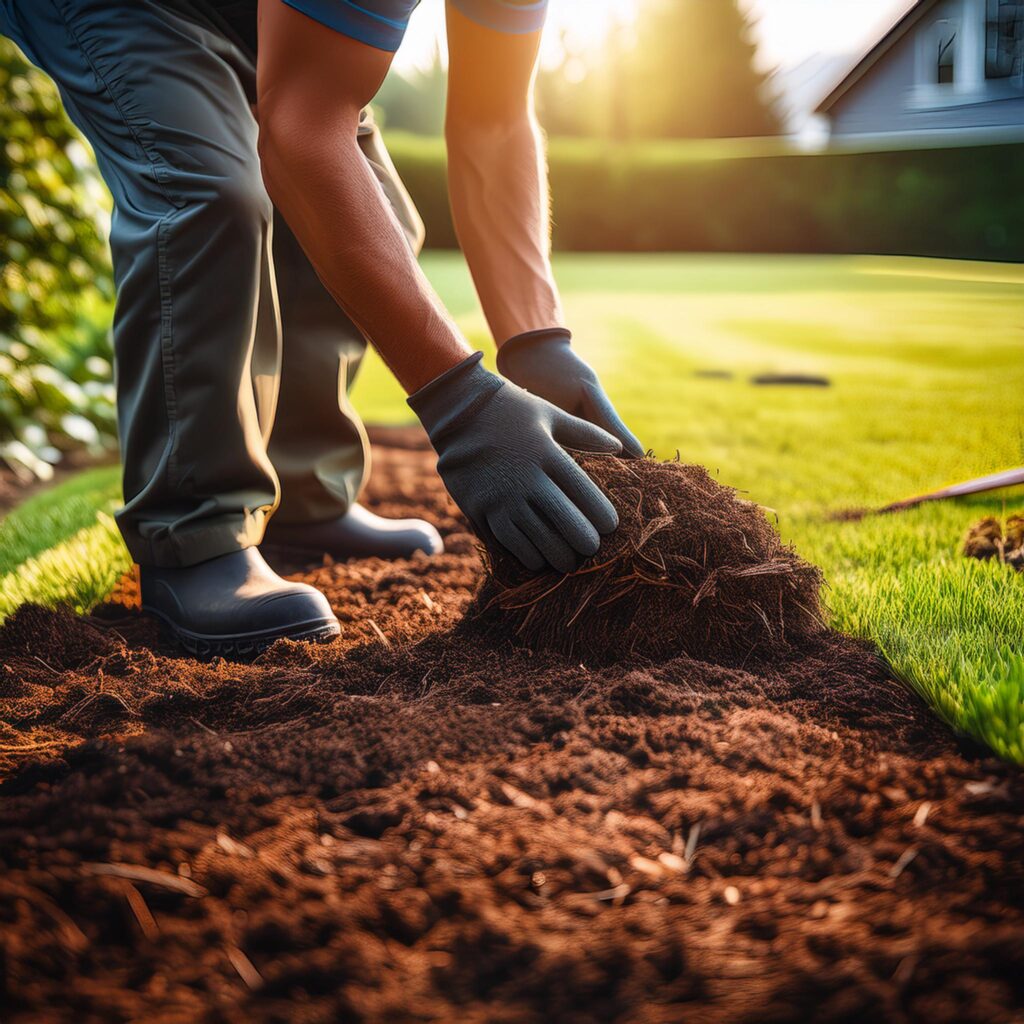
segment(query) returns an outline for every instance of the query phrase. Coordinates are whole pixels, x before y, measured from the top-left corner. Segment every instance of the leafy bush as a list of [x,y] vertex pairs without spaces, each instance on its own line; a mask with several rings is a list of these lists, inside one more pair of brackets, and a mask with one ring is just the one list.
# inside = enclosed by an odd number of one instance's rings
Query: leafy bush
[[[684,251],[813,252],[903,254],[1003,260],[1024,259],[1024,195],[1014,185],[1024,178],[1024,144],[865,153],[797,154],[777,141],[650,142],[620,145],[588,140],[553,139],[549,148],[556,249],[582,251]],[[455,245],[446,189],[443,141],[396,134],[387,143],[427,226],[427,245],[445,249]]]
[[102,448],[112,442],[115,430],[110,341],[105,327],[112,291],[107,247],[103,237],[107,198],[97,176],[92,156],[65,116],[56,89],[48,78],[28,63],[13,44],[0,37],[0,350],[0,457],[20,473],[48,478],[63,452],[74,447]]

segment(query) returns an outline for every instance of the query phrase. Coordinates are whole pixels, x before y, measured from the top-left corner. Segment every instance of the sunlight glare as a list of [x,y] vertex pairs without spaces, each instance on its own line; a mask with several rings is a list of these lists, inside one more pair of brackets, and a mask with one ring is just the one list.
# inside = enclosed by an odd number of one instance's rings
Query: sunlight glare
[[[542,45],[542,63],[548,67],[560,65],[566,59],[600,47],[611,30],[631,32],[636,20],[638,0],[551,0]],[[406,37],[396,59],[396,68],[405,71],[426,68],[432,61],[437,47],[444,62],[447,58],[443,25],[443,0],[424,0],[413,14]]]

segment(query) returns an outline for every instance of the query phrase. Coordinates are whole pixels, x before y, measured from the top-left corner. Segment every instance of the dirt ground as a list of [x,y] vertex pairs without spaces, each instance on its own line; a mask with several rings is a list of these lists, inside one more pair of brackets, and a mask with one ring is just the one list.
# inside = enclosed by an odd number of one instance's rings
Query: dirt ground
[[444,532],[450,552],[433,562],[324,564],[300,574],[329,594],[344,627],[342,640],[325,647],[279,644],[251,665],[202,664],[175,656],[152,623],[114,603],[88,619],[25,608],[0,631],[0,1017],[13,1022],[544,1022],[1024,1021],[1024,785],[1020,773],[947,734],[865,646],[828,634],[775,663],[722,666],[686,657],[592,668],[561,655],[534,655],[459,621],[481,579],[479,557],[413,433],[380,436],[369,503],[384,514],[424,514]]

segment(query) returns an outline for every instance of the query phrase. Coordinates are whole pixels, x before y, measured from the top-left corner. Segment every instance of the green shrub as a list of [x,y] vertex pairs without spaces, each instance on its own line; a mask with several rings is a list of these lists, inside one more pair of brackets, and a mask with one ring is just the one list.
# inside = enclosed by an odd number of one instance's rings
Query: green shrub
[[[1024,195],[1016,184],[1024,179],[1024,144],[868,153],[797,154],[777,141],[654,142],[624,145],[585,140],[554,139],[549,146],[556,248],[571,251],[685,251],[808,252],[902,254],[1002,260],[1024,259]],[[446,190],[443,140],[397,135],[388,138],[389,148],[425,220],[428,246],[445,249],[456,245]]]
[[64,115],[56,90],[48,78],[28,64],[14,45],[0,37],[0,362],[0,458],[22,473],[48,477],[63,451],[80,445],[99,449],[112,442],[115,428],[110,344],[105,325],[112,291],[107,248],[102,236],[106,199],[90,153]]

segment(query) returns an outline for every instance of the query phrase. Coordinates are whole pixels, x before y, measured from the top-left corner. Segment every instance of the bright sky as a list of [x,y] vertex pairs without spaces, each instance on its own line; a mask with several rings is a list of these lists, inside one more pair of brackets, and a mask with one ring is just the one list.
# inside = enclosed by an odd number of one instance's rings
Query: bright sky
[[[759,60],[766,67],[791,67],[818,53],[842,53],[864,49],[909,6],[909,0],[742,0],[757,20],[755,32],[759,46]],[[577,50],[599,41],[610,28],[621,25],[628,31],[636,13],[636,0],[552,0],[544,39],[547,61],[557,61],[561,55],[560,40],[564,32],[567,48]],[[443,34],[443,0],[424,0],[413,16],[408,34],[396,61],[398,69],[407,69],[429,62],[433,49]]]

